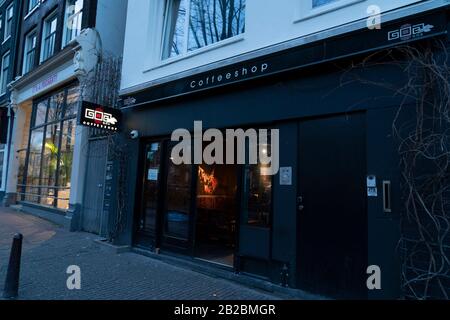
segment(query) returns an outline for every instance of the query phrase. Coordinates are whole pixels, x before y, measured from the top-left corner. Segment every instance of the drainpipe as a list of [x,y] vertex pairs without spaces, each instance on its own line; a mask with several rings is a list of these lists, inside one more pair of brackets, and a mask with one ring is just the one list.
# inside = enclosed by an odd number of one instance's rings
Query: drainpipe
[[[5,187],[5,197],[7,193],[9,167],[11,155],[11,146],[15,113],[13,109],[13,103],[11,97],[11,91],[10,94],[10,100],[8,104],[8,123],[7,146],[6,173],[6,175],[4,183]],[[19,52],[19,48],[20,42],[19,40],[20,36],[23,6],[24,1],[16,1],[16,5],[18,2],[17,17],[15,23],[15,28],[14,41],[15,39],[14,48],[14,61],[16,61],[15,65],[13,67],[13,79],[17,75],[19,66],[17,62],[18,61],[17,57]]]

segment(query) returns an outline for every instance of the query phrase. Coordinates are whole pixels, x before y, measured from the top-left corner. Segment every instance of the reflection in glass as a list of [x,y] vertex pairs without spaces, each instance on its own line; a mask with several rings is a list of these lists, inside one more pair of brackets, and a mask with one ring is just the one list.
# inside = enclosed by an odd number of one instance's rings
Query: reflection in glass
[[58,177],[58,190],[58,196],[57,207],[60,209],[66,209],[69,207],[69,203],[71,183],[72,168],[73,158],[73,154],[75,143],[75,136],[76,120],[74,119],[63,122],[62,138],[60,150],[59,170]]
[[27,173],[27,185],[32,187],[27,189],[26,192],[27,193],[26,198],[27,201],[35,202],[39,202],[39,198],[38,196],[39,192],[40,180],[40,172],[42,156],[43,138],[44,132],[44,128],[34,129],[31,134],[29,151],[29,155]]
[[186,4],[187,0],[174,0],[168,2],[168,13],[166,17],[166,44],[164,48],[163,55],[163,59],[169,58],[180,54],[183,52],[185,45],[185,33],[186,11]]
[[77,113],[79,101],[80,89],[77,85],[68,89],[66,101],[65,119],[72,116],[75,116]]
[[146,160],[145,173],[146,173],[144,185],[144,192],[143,197],[144,205],[139,228],[140,230],[155,236],[156,228],[157,202],[159,194],[159,186],[158,186],[161,161],[161,144],[156,142],[147,145],[146,152]]
[[60,120],[62,119],[63,111],[64,95],[64,91],[63,91],[51,96],[50,101],[48,113],[48,118],[47,122],[51,122]]
[[[268,173],[269,166],[259,164],[257,165],[245,165],[244,198],[243,205],[244,217],[247,216],[247,223],[250,225],[262,227],[270,227],[270,218],[272,203],[272,175]],[[271,149],[269,145],[260,145],[262,152],[267,153]]]
[[165,220],[164,222],[165,226],[164,230],[166,236],[187,240],[189,235],[189,224],[191,201],[191,187],[192,165],[176,165],[169,159],[168,164],[167,184],[166,203]]
[[[42,163],[41,182],[40,182],[42,186],[54,186],[56,181],[56,173],[58,166],[58,161],[60,129],[59,124],[54,124],[52,125],[48,125],[46,131],[46,135]],[[45,205],[52,206],[54,202],[55,193],[54,189],[48,188],[41,188],[41,204]]]
[[173,0],[168,2],[168,5],[165,26],[165,43],[163,51],[163,59],[172,57],[207,46],[214,43],[227,39],[245,32],[245,12],[246,0]]
[[245,31],[245,0],[191,0],[189,31],[189,43],[188,50],[191,51],[219,41],[227,39],[242,33]]
[[44,101],[39,103],[38,103],[36,107],[36,111],[34,127],[40,126],[46,122],[47,110],[47,100]]
[[[27,151],[28,166],[26,168],[23,159],[20,161],[18,189],[23,196],[23,200],[65,210],[69,208],[72,168],[76,131],[76,118],[79,95],[79,87],[75,86],[58,92],[46,99],[34,105],[34,112],[35,118],[34,125],[31,131],[30,141]],[[25,185],[21,184],[25,179]],[[26,178],[22,175],[26,173]]]

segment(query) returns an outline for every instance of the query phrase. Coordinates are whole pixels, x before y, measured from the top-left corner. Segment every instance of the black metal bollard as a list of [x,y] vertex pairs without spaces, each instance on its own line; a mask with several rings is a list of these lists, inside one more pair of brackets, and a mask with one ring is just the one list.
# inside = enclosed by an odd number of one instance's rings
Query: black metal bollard
[[11,250],[10,257],[4,289],[3,297],[6,299],[16,299],[18,296],[19,281],[20,269],[21,258],[23,234],[16,234],[13,239],[13,241]]

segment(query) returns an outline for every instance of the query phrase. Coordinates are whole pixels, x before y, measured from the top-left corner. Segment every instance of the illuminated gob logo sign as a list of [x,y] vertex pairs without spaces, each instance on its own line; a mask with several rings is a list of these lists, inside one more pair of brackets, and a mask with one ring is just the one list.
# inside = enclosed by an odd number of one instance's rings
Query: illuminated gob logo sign
[[431,32],[434,27],[435,26],[428,24],[423,23],[414,25],[409,24],[405,25],[398,29],[388,32],[388,41],[400,40],[405,41],[419,37],[420,37],[427,33]]
[[121,114],[120,110],[106,107],[87,102],[83,102],[80,114],[79,124],[85,126],[116,132],[119,131],[120,124],[121,120]]

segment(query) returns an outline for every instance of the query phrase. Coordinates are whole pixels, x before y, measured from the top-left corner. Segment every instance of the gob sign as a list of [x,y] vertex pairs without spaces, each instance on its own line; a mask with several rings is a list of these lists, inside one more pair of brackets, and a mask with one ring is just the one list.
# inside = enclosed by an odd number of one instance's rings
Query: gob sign
[[79,119],[79,124],[85,126],[116,132],[119,131],[120,126],[122,117],[120,110],[102,106],[87,102],[83,101]]

